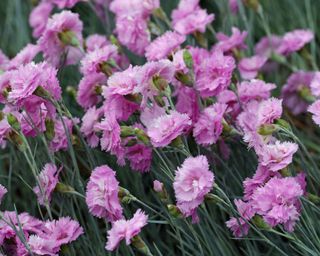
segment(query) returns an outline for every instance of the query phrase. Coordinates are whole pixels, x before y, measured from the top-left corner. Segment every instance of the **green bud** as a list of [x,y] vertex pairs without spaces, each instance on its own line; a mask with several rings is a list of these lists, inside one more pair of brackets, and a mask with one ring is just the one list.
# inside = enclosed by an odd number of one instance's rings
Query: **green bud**
[[19,151],[21,151],[22,152],[26,150],[26,146],[21,136],[21,135],[14,131],[11,131],[8,137],[8,138],[12,143],[18,147]]
[[97,95],[101,95],[103,91],[102,88],[102,86],[98,85],[97,84],[94,88],[94,90]]
[[194,36],[198,44],[202,47],[207,49],[208,47],[208,42],[205,36],[201,32],[197,31],[195,33],[194,31]]
[[124,95],[125,99],[130,100],[128,101],[134,102],[140,104],[142,100],[142,96],[139,94],[127,94],[129,95]]
[[14,130],[19,131],[20,131],[21,127],[19,122],[18,120],[13,114],[9,113],[7,116],[7,120],[9,124]]
[[121,201],[125,196],[129,196],[131,195],[129,191],[126,189],[122,187],[119,187],[118,196],[118,197]]
[[62,193],[69,193],[76,192],[74,188],[70,186],[60,182],[56,185],[55,190],[56,191]]
[[193,59],[191,54],[188,50],[184,50],[183,53],[183,59],[185,64],[189,69],[193,69]]
[[299,96],[304,100],[309,103],[313,103],[316,99],[312,94],[310,89],[308,87],[304,86],[299,90]]
[[45,99],[50,99],[51,97],[50,93],[45,89],[42,86],[38,86],[34,92],[34,95],[38,96]]
[[168,86],[168,84],[167,80],[162,78],[163,77],[157,76],[155,76],[152,78],[153,84],[155,87],[157,89],[162,92],[163,91],[165,91]]
[[65,45],[68,46],[79,47],[80,45],[80,43],[74,32],[69,30],[65,30],[65,31],[59,33],[58,36],[59,40]]
[[175,78],[182,83],[187,86],[192,87],[194,83],[194,79],[193,79],[192,75],[188,74],[185,74],[181,72],[176,72],[175,74]]
[[112,68],[111,67],[109,63],[108,62],[104,62],[100,64],[99,63],[99,68],[101,72],[102,72],[109,77],[113,74]]
[[134,136],[135,134],[135,128],[134,128],[131,126],[121,126],[121,135],[119,135],[123,138],[129,137],[130,136]]
[[278,130],[278,127],[276,125],[272,124],[265,124],[261,125],[258,129],[258,133],[261,135],[265,136],[273,134],[274,132]]
[[54,122],[52,119],[46,119],[45,122],[46,129],[45,134],[46,137],[49,141],[53,139],[55,135]]
[[313,202],[315,204],[320,204],[320,197],[316,195],[311,193],[307,193],[307,197],[309,201]]
[[130,147],[135,145],[139,142],[135,139],[130,139],[126,144],[127,147]]
[[292,176],[287,166],[286,168],[284,168],[280,170],[280,174],[284,177],[291,177]]
[[183,214],[181,212],[178,208],[178,207],[172,204],[168,204],[167,207],[168,210],[170,214],[171,215],[176,218],[183,218]]
[[159,95],[157,95],[153,97],[155,101],[158,105],[158,106],[163,107],[165,106],[165,102],[163,98],[163,96]]
[[252,220],[253,223],[258,227],[262,229],[270,230],[271,228],[263,219],[261,216],[257,215],[255,215]]
[[69,95],[75,99],[77,95],[77,93],[76,89],[72,86],[67,86],[66,91]]
[[183,142],[181,136],[176,137],[174,140],[173,139],[169,145],[172,147],[177,148],[182,148],[183,146]]
[[277,119],[275,123],[279,126],[287,129],[291,129],[291,126],[290,125],[286,120],[282,119]]
[[146,133],[142,129],[136,128],[135,129],[135,134],[138,140],[140,141],[146,145],[150,145],[150,139]]
[[131,240],[131,245],[135,248],[141,253],[147,256],[151,256],[152,255],[148,247],[139,235],[134,236]]

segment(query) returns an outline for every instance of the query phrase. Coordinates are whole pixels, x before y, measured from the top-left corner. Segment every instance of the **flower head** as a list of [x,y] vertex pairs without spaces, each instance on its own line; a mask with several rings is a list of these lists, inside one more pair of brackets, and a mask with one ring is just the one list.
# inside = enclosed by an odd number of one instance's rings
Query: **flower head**
[[50,14],[54,7],[52,3],[45,1],[41,1],[38,6],[35,7],[31,12],[29,18],[29,23],[33,30],[32,36],[36,38],[40,37],[45,30],[47,22],[49,18]]
[[267,60],[267,57],[258,55],[256,55],[248,58],[244,58],[239,62],[238,67],[242,78],[245,79],[252,79],[256,77],[258,73],[259,70],[263,67]]
[[318,125],[320,125],[320,100],[315,101],[308,109],[308,113],[309,112],[313,114],[312,117],[313,121]]
[[223,52],[229,52],[233,50],[244,49],[246,49],[246,46],[244,41],[246,38],[248,33],[245,31],[241,32],[238,28],[234,27],[232,27],[232,35],[229,37],[226,35],[222,33],[217,33],[216,36],[218,40],[218,42],[215,46],[215,48],[217,48],[221,50]]

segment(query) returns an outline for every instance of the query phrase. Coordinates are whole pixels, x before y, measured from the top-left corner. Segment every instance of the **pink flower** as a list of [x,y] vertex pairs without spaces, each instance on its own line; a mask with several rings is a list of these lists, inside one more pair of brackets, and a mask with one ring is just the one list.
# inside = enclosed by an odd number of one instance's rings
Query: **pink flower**
[[275,89],[276,85],[271,83],[267,83],[261,80],[255,79],[254,79],[250,81],[244,81],[239,84],[238,84],[237,88],[239,100],[243,103],[247,103],[252,100],[256,100],[258,101],[265,100],[269,98],[271,94],[271,90]]
[[280,118],[282,114],[282,100],[280,99],[274,98],[270,98],[268,99],[263,101],[259,104],[259,108],[257,114],[257,121],[259,125],[266,124],[272,124],[275,120]]
[[154,180],[153,183],[153,187],[154,191],[158,192],[159,193],[163,191],[163,185],[164,187],[163,183],[157,180]]
[[123,17],[118,17],[116,20],[116,27],[115,31],[118,37],[119,42],[130,50],[134,53],[140,55],[144,55],[146,48],[149,44],[151,39],[150,32],[149,32],[146,20],[145,20],[139,16],[125,16]]
[[73,121],[67,118],[68,117],[63,117],[63,121],[59,118],[54,121],[54,138],[50,141],[49,146],[49,147],[52,151],[56,152],[60,150],[64,150],[68,149],[69,143],[68,145],[68,140],[71,139],[73,125]]
[[102,48],[97,48],[93,51],[92,52],[88,52],[85,56],[81,61],[81,71],[84,75],[88,76],[95,73],[103,73],[103,68],[102,66],[112,59],[116,59],[115,58],[117,54],[117,50],[116,46],[112,45],[109,45]]
[[285,229],[290,232],[292,232],[295,224],[298,219],[300,214],[298,209],[299,203],[299,198],[303,195],[303,191],[299,184],[294,177],[279,178],[275,177],[267,182],[263,187],[257,188],[252,197],[252,204],[255,210],[258,214],[262,215],[264,219],[267,223],[273,227],[279,224],[283,224]]
[[302,96],[302,92],[310,90],[310,85],[313,80],[315,73],[313,72],[298,71],[290,75],[288,79],[286,84],[282,87],[282,92],[281,92],[283,100],[284,105],[289,108],[294,115],[297,115],[306,112],[309,105],[309,104],[306,99],[305,100]]
[[152,145],[155,147],[164,147],[170,144],[176,138],[184,133],[186,129],[188,129],[191,124],[191,121],[188,115],[180,113],[172,110],[170,114],[162,115],[155,119],[147,128],[147,133],[151,140]]
[[103,48],[111,44],[106,37],[106,36],[101,35],[97,34],[93,34],[87,37],[85,42],[86,44],[86,50],[89,52],[91,52],[97,49],[98,48]]
[[222,52],[218,50],[212,52],[211,56],[203,60],[199,70],[196,75],[196,88],[200,93],[201,97],[209,97],[217,95],[224,90],[230,85],[233,71],[235,67],[235,60],[230,56],[224,56]]
[[288,166],[292,161],[293,155],[298,149],[298,145],[294,143],[288,142],[283,142],[277,141],[273,144],[269,144],[264,146],[259,154],[259,161],[261,165],[265,167],[269,170],[273,172],[276,172],[281,170]]
[[223,52],[229,52],[233,50],[242,49],[246,49],[245,40],[247,36],[247,31],[245,31],[241,32],[238,28],[234,27],[232,27],[232,35],[229,37],[226,35],[222,33],[217,33],[216,36],[218,40],[218,42],[215,46],[214,48],[216,49],[220,49]]
[[197,122],[195,123],[193,131],[193,135],[195,138],[197,143],[206,146],[217,142],[223,130],[223,126],[222,122],[223,120],[223,116],[227,108],[226,104],[215,103],[215,104],[208,107],[204,109],[199,118]]
[[312,94],[313,96],[318,97],[320,96],[320,72],[316,72],[315,71],[314,76],[312,80],[310,85]]
[[318,125],[320,125],[320,100],[315,101],[308,109],[308,113],[309,112],[313,114],[312,117],[313,121]]
[[292,31],[285,34],[282,40],[281,44],[277,50],[280,54],[287,55],[288,55],[301,49],[308,43],[312,41],[314,37],[314,33],[313,32],[309,30],[308,30],[299,29]]
[[83,108],[87,109],[95,105],[101,101],[102,99],[101,95],[99,95],[99,89],[101,92],[101,87],[106,84],[107,80],[106,76],[104,74],[100,73],[90,73],[92,74],[85,75],[81,80],[79,84],[77,95],[77,100],[78,104],[82,106]]
[[156,9],[160,7],[160,1],[158,0],[132,0],[128,2],[129,1],[123,0],[113,0],[110,5],[110,10],[118,16],[130,16],[134,17],[135,16],[139,16],[145,19]]
[[136,145],[128,147],[126,147],[126,157],[129,161],[130,163],[130,167],[134,170],[141,172],[146,172],[150,171],[151,162],[152,158],[152,149],[144,145],[140,144],[136,144]]
[[21,66],[12,74],[10,82],[11,90],[8,95],[8,101],[16,105],[21,106],[36,90],[40,86],[50,93],[55,100],[59,100],[61,96],[61,89],[59,85],[59,82],[56,76],[58,71],[44,62],[36,64],[32,62],[24,66]]
[[145,55],[148,61],[154,61],[164,59],[175,52],[186,39],[186,37],[175,32],[169,31],[158,37],[147,46]]
[[67,8],[71,8],[79,2],[83,0],[50,0],[51,2],[55,4],[61,9]]
[[55,164],[47,163],[43,168],[41,172],[37,177],[38,181],[38,185],[32,189],[37,196],[39,204],[44,205],[49,204],[51,200],[51,196],[59,180],[58,181],[59,174],[62,168],[58,170]]
[[11,69],[15,69],[19,68],[20,65],[25,65],[32,61],[40,51],[39,47],[38,45],[28,44],[9,62],[8,68],[9,70]]
[[6,146],[7,138],[9,137],[7,137],[11,131],[12,129],[7,120],[7,118],[5,118],[0,121],[0,147],[3,148]]
[[239,70],[242,78],[245,79],[252,79],[256,77],[258,73],[259,70],[263,67],[267,60],[267,57],[262,56],[258,55],[257,55],[250,57],[241,59],[241,60],[238,65]]
[[206,157],[202,155],[199,156],[187,158],[183,163],[181,167],[176,170],[176,174],[173,185],[177,201],[177,205],[181,212],[187,217],[192,216],[193,222],[198,222],[198,217],[196,212],[196,208],[203,202],[205,195],[209,193],[213,186],[214,181],[214,177],[213,173],[209,169],[209,165]]
[[192,121],[192,122],[196,122],[198,119],[200,112],[198,97],[196,90],[193,88],[188,87],[184,86],[182,86],[178,88],[177,93],[177,101],[175,106],[177,111],[181,113],[184,113],[188,115]]
[[255,45],[255,55],[270,57],[272,52],[279,53],[278,50],[278,49],[282,42],[282,38],[278,36],[274,35],[269,36],[271,37],[266,36],[261,38],[259,42]]
[[0,205],[1,203],[1,202],[4,196],[8,191],[7,190],[4,186],[0,184]]
[[122,218],[122,208],[120,204],[118,196],[119,188],[119,183],[115,177],[116,173],[110,168],[106,164],[95,168],[92,172],[90,179],[87,185],[86,202],[89,208],[90,213],[95,216],[101,218],[106,218],[110,221],[113,222]]
[[233,15],[236,15],[238,12],[239,11],[238,0],[229,0],[229,8]]
[[50,2],[42,1],[41,1],[38,6],[35,7],[31,12],[29,18],[29,23],[33,30],[32,34],[34,38],[38,38],[42,35],[45,30],[47,22],[49,18],[50,14],[54,7]]
[[1,49],[0,50],[0,71],[5,71],[7,68],[7,64],[8,66],[9,61],[8,57],[3,53]]
[[103,113],[102,108],[98,109],[97,110],[95,106],[88,109],[85,114],[82,118],[82,125],[80,129],[81,133],[82,132],[86,139],[90,147],[94,148],[94,147],[98,146],[99,140],[99,138],[95,132],[94,127],[99,121]]
[[146,225],[147,225],[147,221],[148,217],[144,212],[139,209],[140,210],[137,210],[132,219],[128,220],[124,220],[124,219],[113,222],[112,227],[108,232],[108,240],[106,246],[106,250],[112,251],[116,249],[121,241],[121,240],[125,239],[127,245],[131,244],[131,239],[140,233],[142,228]]
[[215,19],[213,14],[208,15],[206,10],[201,9],[199,5],[199,0],[181,0],[179,4],[177,9],[173,10],[172,15],[172,22],[174,30],[181,34],[187,35],[197,31],[204,33],[207,25],[211,23]]
[[[70,11],[63,11],[60,13],[54,14],[48,21],[46,28],[44,32],[40,38],[38,42],[40,48],[43,52],[45,59],[53,65],[57,67],[61,64],[61,58],[64,53],[66,54],[65,64],[73,64],[77,63],[80,59],[82,55],[80,49],[76,48],[76,44],[82,45],[82,34],[81,34],[83,26],[78,14],[74,13]],[[74,42],[64,43],[61,39],[63,33],[69,33]]]

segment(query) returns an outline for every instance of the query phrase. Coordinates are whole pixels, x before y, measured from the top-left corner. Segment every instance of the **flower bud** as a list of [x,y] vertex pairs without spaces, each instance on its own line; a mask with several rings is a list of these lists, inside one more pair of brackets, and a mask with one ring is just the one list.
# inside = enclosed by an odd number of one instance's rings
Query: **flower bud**
[[270,230],[271,228],[263,219],[261,216],[257,215],[255,215],[252,220],[253,223],[258,227],[262,229]]
[[316,204],[320,204],[320,197],[316,195],[311,193],[307,193],[307,196],[308,200]]
[[77,47],[81,46],[80,45],[80,43],[74,32],[69,30],[65,30],[67,31],[60,32],[58,35],[59,40],[65,45],[68,46],[66,45]]
[[272,124],[265,124],[261,125],[258,129],[258,133],[261,135],[265,136],[273,134],[274,132],[278,130],[278,127],[276,125]]
[[13,114],[9,113],[7,116],[7,120],[9,124],[14,130],[19,131],[20,131],[21,127],[19,122],[18,120]]
[[168,204],[167,207],[168,210],[171,215],[176,218],[183,218],[183,214],[181,212],[178,208],[178,207],[172,204]]
[[189,74],[185,74],[182,72],[176,72],[175,74],[175,78],[182,83],[187,86],[192,87],[194,83],[194,81],[193,77]]
[[149,249],[145,243],[139,235],[134,236],[131,240],[131,245],[137,249],[138,251],[147,256],[151,256],[152,255]]
[[46,137],[49,141],[53,139],[55,135],[54,125],[54,121],[51,119],[46,119],[45,121],[45,125],[46,129],[45,134]]
[[55,191],[62,193],[66,193],[75,192],[75,189],[72,187],[63,183],[59,182],[58,183],[55,188]]
[[135,133],[135,134],[137,138],[137,139],[144,143],[145,145],[149,145],[150,144],[150,140],[147,134],[146,134],[144,130],[137,128],[134,129]]
[[164,90],[168,87],[168,83],[167,80],[162,78],[163,77],[157,76],[155,76],[152,78],[153,84],[155,87],[157,89],[162,92],[162,91],[166,91]]
[[100,63],[99,66],[100,71],[102,72],[109,77],[113,74],[113,72],[112,68],[108,62],[102,62],[104,63]]
[[131,126],[121,126],[121,132],[120,136],[123,138],[129,137],[130,136],[134,136],[135,134],[135,128],[134,128]]
[[183,55],[183,59],[185,64],[189,69],[193,69],[193,59],[191,54],[188,50],[184,50]]

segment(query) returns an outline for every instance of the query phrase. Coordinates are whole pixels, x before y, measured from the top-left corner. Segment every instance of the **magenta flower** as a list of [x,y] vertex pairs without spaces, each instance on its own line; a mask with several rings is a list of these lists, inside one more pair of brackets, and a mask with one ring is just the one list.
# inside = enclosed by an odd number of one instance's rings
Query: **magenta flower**
[[106,250],[112,251],[116,249],[121,241],[121,240],[125,239],[126,245],[132,244],[131,243],[131,239],[140,233],[142,228],[146,225],[147,225],[147,221],[148,217],[144,212],[139,209],[140,210],[137,210],[132,219],[128,220],[124,220],[124,219],[113,222],[112,227],[108,232],[108,240],[106,246]]
[[179,136],[183,134],[189,127],[191,125],[191,121],[188,115],[180,113],[176,111],[171,111],[171,113],[160,116],[153,121],[147,128],[147,133],[151,140],[152,145],[155,147],[164,147],[168,145],[175,139]]
[[288,79],[286,84],[282,87],[282,92],[281,92],[283,100],[284,105],[289,108],[294,115],[297,115],[306,112],[309,105],[308,101],[304,98],[303,97],[303,91],[309,91],[310,89],[310,85],[314,78],[315,73],[313,72],[297,71],[299,72],[292,73]]
[[245,49],[247,48],[245,42],[244,42],[247,36],[248,32],[246,31],[241,32],[238,28],[234,27],[232,27],[232,34],[230,37],[222,33],[217,33],[216,36],[218,40],[218,42],[215,46],[214,45],[215,49],[219,49],[223,52],[230,52],[233,50],[238,50]]
[[187,217],[192,216],[193,222],[198,222],[198,217],[196,212],[196,208],[203,202],[205,195],[209,193],[213,186],[214,181],[214,177],[213,173],[209,169],[209,165],[206,157],[202,155],[188,158],[183,162],[182,166],[177,168],[176,173],[175,179],[173,185],[177,201],[177,205],[181,212]]
[[[38,42],[40,48],[43,52],[44,58],[54,66],[58,67],[61,63],[63,53],[66,54],[65,64],[74,64],[78,62],[82,56],[81,50],[77,48],[76,49],[77,45],[81,46],[83,41],[82,36],[82,31],[83,25],[80,19],[79,20],[79,15],[70,11],[63,11],[60,13],[54,14],[48,21],[46,28],[44,32],[40,38]],[[63,33],[68,33],[67,39],[71,42],[63,42],[62,39]]]
[[312,41],[314,37],[314,33],[313,32],[309,30],[298,29],[293,31],[292,31],[285,34],[282,40],[281,44],[277,50],[280,54],[287,55],[300,50],[307,44]]
[[4,186],[0,184],[0,205],[1,203],[1,202],[4,196],[8,191],[7,190]]
[[227,106],[226,104],[215,103],[215,104],[208,107],[204,109],[199,118],[197,122],[194,124],[193,135],[195,138],[197,143],[206,146],[211,144],[216,143],[222,133],[223,129],[223,123],[222,125],[223,117],[224,113],[226,112]]
[[177,101],[175,106],[177,111],[181,113],[184,113],[188,115],[192,121],[192,122],[196,122],[198,119],[200,112],[198,97],[196,90],[193,88],[188,87],[184,86],[182,86],[177,89]]
[[186,35],[190,34],[197,31],[204,33],[207,25],[211,23],[214,19],[214,14],[207,15],[206,10],[200,8],[199,4],[199,0],[180,0],[180,2],[177,9],[173,10],[172,15],[172,22],[174,30],[181,34]]
[[119,183],[115,177],[116,173],[110,168],[106,164],[95,168],[92,172],[90,179],[87,185],[86,198],[86,202],[89,208],[90,213],[95,216],[101,218],[107,218],[107,220],[113,222],[122,218],[122,208],[120,204],[118,196],[119,188]]
[[101,101],[102,99],[101,94],[100,96],[99,91],[101,91],[101,87],[107,83],[107,79],[105,75],[101,73],[90,73],[92,74],[85,75],[80,81],[77,93],[77,103],[85,109],[87,109],[95,105]]
[[258,101],[265,100],[269,98],[271,94],[271,90],[275,89],[276,85],[271,83],[267,83],[261,80],[255,79],[254,79],[250,81],[244,81],[237,85],[238,96],[240,101],[245,104],[252,100],[256,100]]
[[13,104],[20,106],[30,98],[39,86],[43,87],[54,99],[59,100],[61,96],[61,89],[59,85],[59,82],[56,76],[58,71],[44,62],[36,64],[32,62],[24,66],[21,66],[15,71],[12,74],[10,82],[11,90],[8,95],[8,101]]
[[119,42],[124,45],[130,50],[138,55],[144,55],[146,47],[149,45],[151,38],[150,33],[148,29],[147,22],[139,16],[134,17],[128,16],[130,17],[120,17],[116,19],[116,27],[115,31],[118,37]]
[[85,41],[86,50],[89,52],[95,51],[96,49],[103,48],[111,44],[108,40],[106,36],[101,35],[97,34],[93,34],[89,36],[88,36]]
[[299,211],[299,198],[303,195],[303,191],[301,187],[294,177],[279,178],[275,177],[272,178],[262,187],[257,188],[252,197],[252,205],[254,209],[257,213],[261,215],[268,224],[273,227],[279,224],[283,224],[285,229],[290,232],[292,232],[295,224],[298,219],[300,214]]
[[101,118],[103,114],[102,108],[98,109],[97,110],[95,106],[88,109],[82,118],[82,125],[80,129],[87,141],[89,145],[89,146],[93,148],[98,146],[99,140],[99,138],[95,132],[94,127],[99,121],[100,117]]
[[34,38],[38,38],[42,35],[45,30],[47,22],[49,18],[50,14],[54,7],[51,2],[41,1],[31,12],[29,18],[29,23],[33,30],[32,34]]
[[309,111],[312,115],[312,118],[314,122],[318,125],[320,125],[320,100],[315,101],[308,109],[308,113]]
[[136,145],[128,147],[126,147],[126,158],[129,160],[131,168],[136,171],[142,172],[142,173],[150,171],[151,164],[152,158],[152,149],[144,145],[140,144],[136,144]]
[[186,40],[186,37],[175,32],[169,31],[158,37],[147,46],[145,55],[149,62],[150,61],[154,61],[164,59],[168,57],[170,55],[174,54],[175,51],[179,49],[180,45]]
[[235,67],[235,60],[230,56],[224,56],[222,52],[218,50],[212,52],[211,56],[203,60],[198,72],[196,74],[196,87],[202,97],[209,97],[217,95],[224,90],[230,85],[233,71]]
[[39,204],[44,205],[49,204],[51,201],[51,196],[55,188],[59,181],[58,179],[59,177],[59,173],[60,173],[62,169],[61,167],[58,171],[57,166],[51,163],[47,163],[43,168],[40,174],[37,176],[38,182],[37,186],[32,189],[37,196]]
[[9,62],[8,69],[9,70],[14,69],[18,69],[20,65],[25,65],[31,62],[36,56],[40,51],[39,47],[38,45],[28,44]]
[[97,48],[93,51],[92,52],[88,52],[81,61],[81,67],[80,69],[83,75],[89,76],[89,75],[97,73],[104,73],[103,68],[102,66],[112,59],[114,60],[115,59],[117,54],[117,50],[116,46],[112,45],[109,45],[102,48]]
[[258,73],[267,61],[267,57],[258,55],[257,55],[250,57],[241,59],[241,60],[238,65],[239,71],[243,79],[251,79],[255,78],[258,74]]
[[274,35],[269,36],[271,37],[266,36],[261,38],[259,42],[255,45],[255,55],[270,57],[272,52],[279,53],[278,50],[278,49],[282,42],[282,38],[278,36]]
[[60,118],[55,120],[54,121],[54,138],[50,141],[49,146],[49,147],[52,151],[56,152],[60,150],[67,150],[69,145],[68,142],[69,139],[72,134],[73,122],[73,120],[66,118],[68,117],[63,117],[63,122]]

